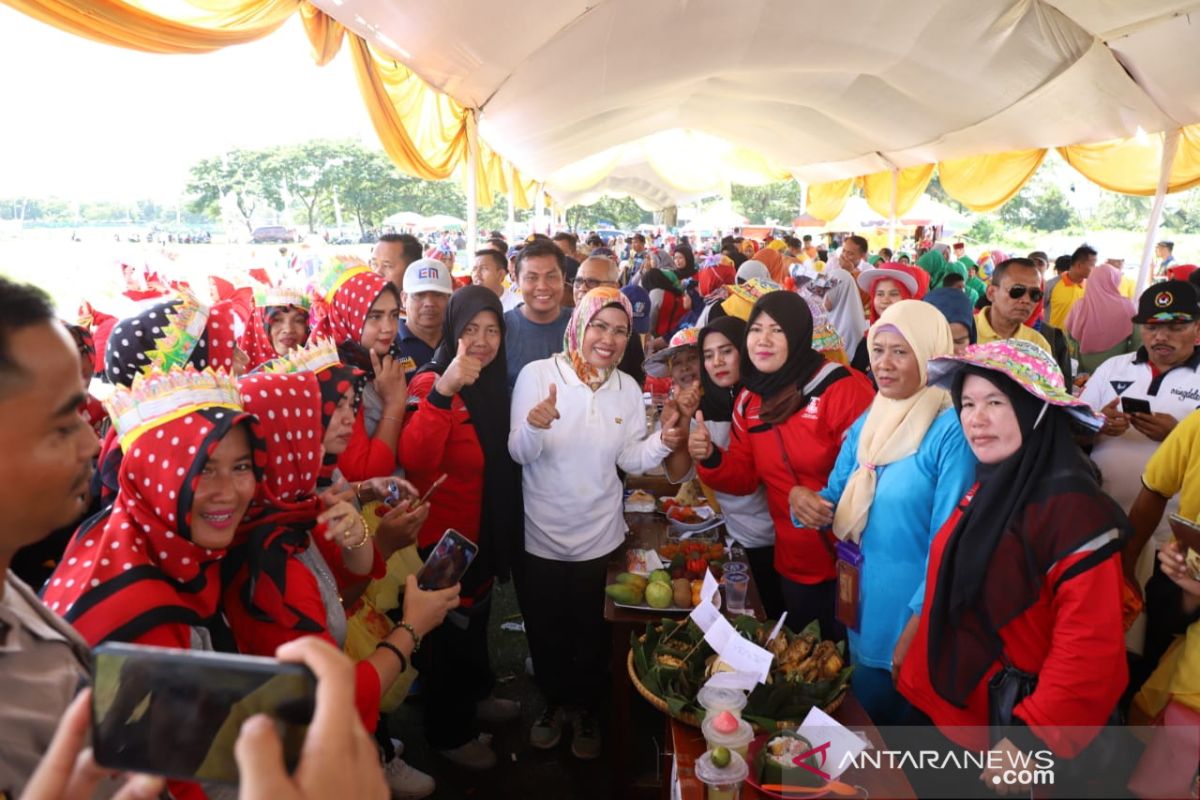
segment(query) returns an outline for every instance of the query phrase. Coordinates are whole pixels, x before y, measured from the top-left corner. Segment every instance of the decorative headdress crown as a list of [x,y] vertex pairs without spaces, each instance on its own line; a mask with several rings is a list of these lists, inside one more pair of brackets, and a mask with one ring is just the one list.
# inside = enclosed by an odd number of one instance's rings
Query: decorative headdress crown
[[164,372],[156,370],[135,376],[130,389],[119,385],[103,403],[115,427],[123,450],[128,451],[131,443],[148,430],[202,408],[219,407],[241,412],[243,408],[236,380],[223,372],[208,369],[201,371],[188,367]]
[[207,326],[210,309],[201,303],[189,289],[179,289],[178,302],[165,311],[166,324],[161,327],[161,335],[155,338],[154,348],[146,353],[148,363],[142,371],[148,374],[151,370],[166,371],[185,365],[195,349]]
[[310,343],[306,348],[294,350],[284,355],[266,362],[255,371],[263,373],[284,374],[306,372],[317,373],[341,363],[341,359],[337,349],[331,340],[321,339]]

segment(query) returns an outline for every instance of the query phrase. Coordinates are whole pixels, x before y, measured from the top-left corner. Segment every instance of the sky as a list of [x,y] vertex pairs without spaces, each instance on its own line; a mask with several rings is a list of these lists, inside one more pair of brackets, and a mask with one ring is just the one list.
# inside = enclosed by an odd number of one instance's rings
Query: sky
[[297,15],[267,38],[203,55],[147,54],[98,43],[52,28],[0,3],[0,143],[0,196],[26,195],[122,201],[149,198],[168,203],[182,194],[190,164],[233,148],[265,147],[322,138],[349,138],[379,148],[345,49],[326,67],[316,67]]

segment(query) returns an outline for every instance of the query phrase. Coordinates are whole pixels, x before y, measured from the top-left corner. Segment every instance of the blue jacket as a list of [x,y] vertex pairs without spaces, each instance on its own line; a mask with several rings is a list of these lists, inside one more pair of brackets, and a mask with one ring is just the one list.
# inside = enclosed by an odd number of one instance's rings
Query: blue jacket
[[[976,460],[964,436],[953,406],[942,411],[931,425],[915,455],[878,468],[876,493],[860,543],[864,560],[861,568],[860,629],[849,633],[853,662],[890,671],[893,650],[900,633],[912,614],[918,613],[923,602],[927,560],[931,541],[975,480]],[[826,487],[819,494],[836,505],[852,472],[858,467],[857,446],[869,409],[849,429]]]

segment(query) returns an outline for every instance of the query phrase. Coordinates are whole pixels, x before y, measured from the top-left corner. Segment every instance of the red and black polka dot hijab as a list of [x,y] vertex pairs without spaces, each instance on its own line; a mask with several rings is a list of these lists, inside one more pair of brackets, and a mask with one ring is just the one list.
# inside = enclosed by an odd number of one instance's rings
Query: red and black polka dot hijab
[[210,308],[202,305],[192,295],[185,293],[170,300],[153,305],[132,317],[121,320],[112,330],[105,351],[105,374],[109,382],[118,385],[130,386],[135,376],[154,367],[163,371],[189,365],[201,370],[210,367],[232,373],[236,336],[234,304],[229,301],[221,301]]
[[136,641],[152,630],[155,642],[187,647],[191,627],[204,625],[218,614],[221,591],[219,563],[226,551],[204,548],[190,541],[193,496],[202,471],[213,450],[235,425],[245,425],[250,435],[257,475],[261,478],[266,456],[254,416],[222,406],[197,409],[144,431],[130,442],[120,466],[119,489],[110,513],[93,519],[76,533],[43,591],[43,602],[70,622],[91,645],[109,640]]
[[352,267],[336,275],[326,293],[313,304],[314,316],[318,317],[312,328],[312,336],[329,339],[339,345],[347,341],[359,343],[368,312],[383,291],[392,290],[389,282],[366,267]]

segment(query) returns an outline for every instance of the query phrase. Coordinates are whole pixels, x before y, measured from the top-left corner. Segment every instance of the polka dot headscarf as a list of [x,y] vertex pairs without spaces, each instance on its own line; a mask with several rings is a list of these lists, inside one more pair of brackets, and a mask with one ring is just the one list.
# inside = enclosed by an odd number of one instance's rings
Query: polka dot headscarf
[[330,339],[340,345],[348,340],[359,344],[368,312],[383,291],[390,287],[389,282],[366,267],[354,267],[339,275],[333,287],[314,308],[319,317],[312,329],[312,336]]
[[122,320],[112,329],[105,352],[105,375],[110,383],[130,386],[135,375],[156,366],[165,371],[174,366],[189,364],[200,370],[209,366],[231,372],[236,337],[233,304],[229,301],[221,301],[209,309],[201,309],[198,313],[207,312],[205,324],[195,341],[182,330],[185,324],[183,311],[186,305],[196,306],[194,298],[177,297],[148,308],[133,317]]
[[192,503],[198,481],[211,453],[235,425],[245,425],[250,435],[257,475],[261,478],[266,456],[254,416],[225,408],[204,408],[149,429],[136,438],[120,464],[119,489],[110,513],[92,519],[75,534],[43,592],[44,603],[71,623],[92,646],[106,640],[132,641],[159,626],[177,626],[173,632],[187,642],[187,627],[202,625],[217,613],[220,599],[219,561],[226,551],[207,549],[191,542]]

